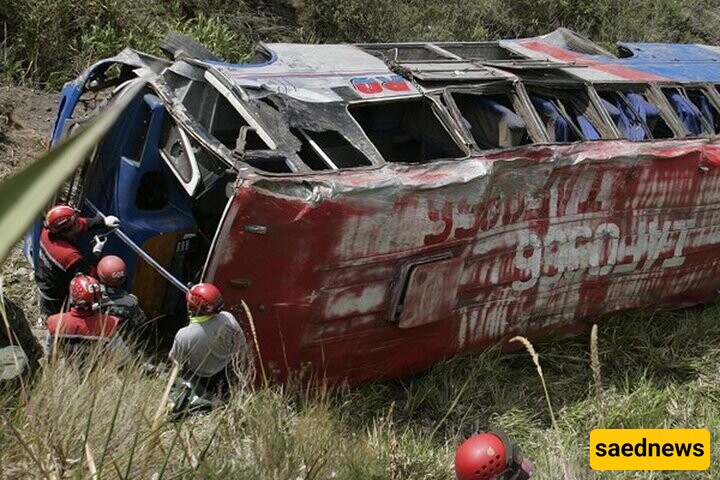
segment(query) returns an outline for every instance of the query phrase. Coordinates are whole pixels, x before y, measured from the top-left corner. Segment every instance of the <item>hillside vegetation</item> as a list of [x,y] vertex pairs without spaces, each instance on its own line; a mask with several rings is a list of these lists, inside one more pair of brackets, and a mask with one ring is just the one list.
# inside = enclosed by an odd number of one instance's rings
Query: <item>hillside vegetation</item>
[[158,44],[168,30],[175,29],[191,35],[227,60],[236,61],[247,55],[258,41],[328,42],[361,42],[478,40],[538,35],[562,26],[573,29],[595,41],[610,47],[616,40],[720,43],[720,8],[716,0],[516,0],[444,1],[426,0],[152,0],[3,0],[0,11],[0,82],[56,89],[95,60],[111,55],[127,46],[159,55]]

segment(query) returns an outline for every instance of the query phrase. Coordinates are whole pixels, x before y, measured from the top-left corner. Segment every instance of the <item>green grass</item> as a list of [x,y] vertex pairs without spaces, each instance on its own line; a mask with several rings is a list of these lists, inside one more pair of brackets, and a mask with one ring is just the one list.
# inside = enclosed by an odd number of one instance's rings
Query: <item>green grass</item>
[[608,47],[619,41],[647,41],[720,43],[717,25],[720,20],[720,9],[714,0],[531,0],[464,2],[377,0],[370,2],[363,0],[174,0],[149,2],[142,0],[4,0],[0,13],[0,82],[56,89],[95,61],[114,54],[126,46],[159,55],[158,44],[169,29],[180,30],[205,44],[223,58],[236,62],[248,55],[256,42],[382,42],[423,40],[442,41],[468,41],[540,35],[562,26],[572,29]]
[[510,433],[537,464],[539,479],[640,479],[716,479],[718,440],[713,436],[713,468],[705,472],[592,472],[588,465],[588,436],[592,428],[707,428],[712,432],[720,432],[720,327],[717,306],[651,316],[619,315],[600,325],[598,342],[604,403],[597,400],[590,365],[589,335],[536,343],[557,421],[557,431],[552,426],[540,380],[529,356],[523,351],[501,355],[496,349],[473,357],[455,358],[413,378],[373,384],[332,392],[304,390],[295,386],[271,386],[236,391],[226,407],[176,423],[161,423],[158,433],[152,431],[154,413],[161,399],[165,381],[142,374],[135,364],[118,371],[111,362],[103,362],[86,377],[59,361],[43,369],[24,395],[6,396],[2,401],[0,464],[4,475],[19,478],[62,472],[69,477],[88,476],[88,450],[102,478],[147,478],[158,473],[163,478],[220,478],[315,479],[338,478],[439,479],[452,478],[452,453],[461,440],[476,430],[498,426]]

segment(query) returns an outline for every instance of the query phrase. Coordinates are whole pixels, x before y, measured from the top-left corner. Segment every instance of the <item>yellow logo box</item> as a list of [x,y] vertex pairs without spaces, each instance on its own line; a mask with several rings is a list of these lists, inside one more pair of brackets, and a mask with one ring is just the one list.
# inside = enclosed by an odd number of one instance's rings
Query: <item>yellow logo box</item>
[[593,470],[707,470],[710,465],[710,432],[705,429],[596,429],[590,432],[590,465]]

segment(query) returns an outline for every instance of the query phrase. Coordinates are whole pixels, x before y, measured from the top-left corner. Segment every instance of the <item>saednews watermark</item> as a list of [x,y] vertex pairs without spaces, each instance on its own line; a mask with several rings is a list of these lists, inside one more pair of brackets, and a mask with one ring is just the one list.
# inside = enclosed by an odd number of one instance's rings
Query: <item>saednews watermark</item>
[[595,470],[707,470],[710,465],[710,432],[705,429],[596,429],[590,433],[590,467]]

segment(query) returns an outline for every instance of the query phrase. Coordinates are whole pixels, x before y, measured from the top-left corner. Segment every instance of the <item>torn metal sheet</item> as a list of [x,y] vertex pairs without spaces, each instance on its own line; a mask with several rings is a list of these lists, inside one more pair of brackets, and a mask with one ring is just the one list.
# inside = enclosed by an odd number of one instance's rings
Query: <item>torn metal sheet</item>
[[318,45],[268,44],[263,47],[272,55],[266,63],[246,65],[240,68],[233,64],[217,64],[216,69],[241,87],[264,89],[309,102],[326,102],[339,101],[341,96],[333,88],[350,86],[361,98],[400,97],[406,95],[418,94],[416,88],[404,79],[396,76],[383,61],[351,45]]

